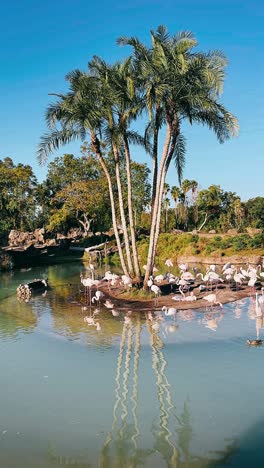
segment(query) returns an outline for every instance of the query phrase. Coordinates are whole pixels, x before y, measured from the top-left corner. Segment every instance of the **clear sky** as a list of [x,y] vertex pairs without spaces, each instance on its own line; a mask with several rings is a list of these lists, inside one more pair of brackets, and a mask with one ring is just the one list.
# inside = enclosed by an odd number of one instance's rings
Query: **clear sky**
[[[116,46],[116,38],[123,35],[137,36],[144,42],[149,42],[149,31],[161,24],[166,25],[171,33],[181,30],[192,30],[198,39],[200,50],[221,49],[229,59],[226,82],[222,101],[228,109],[238,117],[241,129],[239,137],[220,145],[213,134],[201,126],[186,127],[187,147],[187,163],[183,178],[196,179],[203,189],[212,184],[219,184],[223,189],[237,192],[243,200],[257,196],[264,196],[263,184],[264,130],[264,62],[263,58],[264,40],[264,0],[102,0],[95,2],[84,0],[10,0],[1,3],[0,29],[1,65],[0,158],[11,156],[15,163],[21,162],[31,164],[39,180],[45,178],[46,168],[39,167],[35,154],[40,135],[45,132],[44,111],[50,101],[49,92],[60,92],[66,88],[64,77],[67,72],[75,68],[85,69],[89,59],[95,54],[110,62],[121,58],[128,54],[129,49]],[[77,155],[80,145],[76,144],[62,148],[58,154],[72,152]],[[168,184],[177,185],[176,173],[172,168],[168,176]],[[135,159],[142,160],[140,152],[136,151]]]

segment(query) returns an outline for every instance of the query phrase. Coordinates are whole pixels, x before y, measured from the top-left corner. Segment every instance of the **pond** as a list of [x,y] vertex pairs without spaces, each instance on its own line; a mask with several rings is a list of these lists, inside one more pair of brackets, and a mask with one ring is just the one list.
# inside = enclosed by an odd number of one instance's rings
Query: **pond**
[[[60,467],[199,467],[226,466],[247,467],[263,460],[264,415],[263,398],[264,379],[263,370],[264,347],[247,347],[246,340],[262,334],[263,317],[256,317],[254,298],[244,299],[213,310],[186,310],[160,320],[158,315],[115,311],[114,315],[102,306],[90,310],[70,301],[80,289],[80,271],[84,270],[83,263],[77,263],[19,270],[1,275],[0,312],[1,373],[0,466],[13,468]],[[51,288],[46,293],[32,296],[29,302],[19,302],[16,297],[16,287],[23,281],[30,281],[37,277],[48,278]],[[92,325],[83,318],[95,317]]]

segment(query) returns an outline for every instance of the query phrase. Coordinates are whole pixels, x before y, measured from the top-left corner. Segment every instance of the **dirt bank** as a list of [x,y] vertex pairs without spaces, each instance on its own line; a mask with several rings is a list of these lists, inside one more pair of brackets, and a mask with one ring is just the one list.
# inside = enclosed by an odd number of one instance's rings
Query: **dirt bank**
[[[250,296],[254,296],[254,292],[247,286],[243,286],[236,290],[233,286],[232,288],[228,285],[220,285],[217,290],[213,289],[213,291],[209,290],[202,292],[199,291],[199,284],[194,284],[196,285],[189,290],[193,292],[197,299],[194,301],[186,301],[180,293],[171,292],[170,285],[166,284],[160,285],[162,293],[157,299],[153,298],[134,298],[129,297],[130,292],[119,286],[113,287],[109,290],[107,284],[103,284],[99,289],[105,294],[103,303],[107,299],[113,303],[113,308],[120,310],[127,310],[128,309],[141,312],[142,311],[152,311],[160,308],[164,306],[169,307],[174,307],[178,309],[193,309],[210,307],[210,303],[202,298],[210,294],[216,294],[216,300],[223,304],[235,301]],[[176,301],[172,299],[175,296],[181,299]],[[261,284],[259,284],[257,289],[261,290]],[[190,293],[186,293],[186,297],[190,295]],[[220,307],[216,305],[212,307]]]

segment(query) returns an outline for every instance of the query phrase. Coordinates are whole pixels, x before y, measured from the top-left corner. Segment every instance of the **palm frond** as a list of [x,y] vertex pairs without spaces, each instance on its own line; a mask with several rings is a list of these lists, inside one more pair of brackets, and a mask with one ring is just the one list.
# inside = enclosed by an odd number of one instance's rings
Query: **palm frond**
[[144,137],[137,133],[137,132],[131,130],[126,132],[127,138],[129,142],[130,143],[134,145],[138,145],[144,148],[147,153],[150,154],[152,153],[152,145],[150,140],[146,134],[146,132],[144,136]]
[[182,178],[185,165],[186,153],[186,140],[182,134],[180,133],[177,137],[177,138],[173,155],[173,158],[177,173],[178,177],[179,184],[181,185]]
[[73,141],[77,139],[85,140],[86,133],[84,129],[80,127],[81,128],[64,128],[61,130],[54,130],[50,132],[45,134],[41,137],[39,146],[38,147],[37,156],[39,163],[43,165],[47,160],[49,155],[55,151],[60,147]]

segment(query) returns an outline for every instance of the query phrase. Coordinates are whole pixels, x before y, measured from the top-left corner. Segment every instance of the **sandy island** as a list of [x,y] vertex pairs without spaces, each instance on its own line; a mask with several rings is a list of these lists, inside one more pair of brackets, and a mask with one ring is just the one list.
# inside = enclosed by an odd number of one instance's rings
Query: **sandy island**
[[[113,308],[124,310],[130,309],[138,312],[152,311],[160,309],[164,306],[169,307],[173,307],[181,310],[190,309],[207,308],[212,306],[203,297],[212,293],[216,295],[216,300],[223,304],[231,302],[247,297],[251,297],[255,296],[253,289],[244,284],[237,289],[232,286],[224,284],[219,285],[217,289],[214,287],[212,291],[210,288],[202,292],[199,291],[199,285],[202,283],[196,283],[190,287],[190,291],[185,295],[188,296],[192,290],[197,299],[194,301],[185,301],[179,292],[171,291],[171,286],[164,282],[160,284],[161,294],[158,298],[128,298],[131,293],[131,289],[125,289],[124,286],[112,286],[110,290],[107,284],[100,285],[100,289],[104,294],[103,303],[107,300],[113,302],[114,306]],[[256,285],[255,291],[260,292],[262,285],[259,281]],[[182,300],[176,301],[172,299],[173,295],[178,297]],[[220,306],[214,305],[212,307],[218,307]]]

